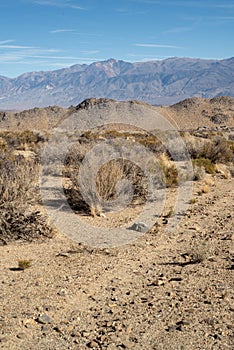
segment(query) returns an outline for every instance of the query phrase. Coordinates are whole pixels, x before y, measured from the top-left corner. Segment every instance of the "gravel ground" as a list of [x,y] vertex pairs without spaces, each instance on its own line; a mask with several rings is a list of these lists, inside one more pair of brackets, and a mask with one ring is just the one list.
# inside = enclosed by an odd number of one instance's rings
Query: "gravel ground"
[[[0,349],[23,350],[108,349],[187,350],[210,349],[234,349],[234,302],[233,295],[234,245],[234,210],[234,179],[223,179],[216,177],[208,193],[198,195],[200,183],[195,184],[193,201],[176,231],[170,233],[166,230],[167,218],[162,216],[153,229],[132,243],[121,247],[104,249],[86,247],[58,234],[54,238],[27,244],[19,242],[1,246],[1,280],[0,301],[1,305],[0,326]],[[31,259],[31,267],[24,270],[17,269],[19,259]]]

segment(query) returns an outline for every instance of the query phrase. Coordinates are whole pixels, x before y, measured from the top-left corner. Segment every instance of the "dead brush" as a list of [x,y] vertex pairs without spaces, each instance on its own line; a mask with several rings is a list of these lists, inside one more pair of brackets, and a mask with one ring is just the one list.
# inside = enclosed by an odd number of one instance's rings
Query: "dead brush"
[[28,268],[31,267],[32,259],[26,260],[28,259],[20,259],[22,260],[18,260],[18,269],[23,270],[23,271]]
[[172,162],[164,152],[163,154],[158,157],[159,163],[165,176],[166,186],[169,187],[177,186],[178,184],[179,179],[178,176],[178,171],[173,161]]
[[193,243],[192,244],[190,247],[188,247],[185,255],[188,257],[189,261],[189,262],[194,264],[196,263],[200,263],[204,261],[208,258],[211,251],[211,249],[207,242],[198,241]]
[[[103,210],[111,210],[113,203],[121,205],[122,201],[128,197],[130,189],[129,185],[130,183],[133,190],[131,204],[138,203],[142,203],[145,201],[147,194],[147,185],[143,173],[139,167],[129,161],[121,159],[116,159],[108,162],[101,166],[96,175],[96,180],[93,188],[88,188],[85,184],[87,180],[84,176],[81,180],[83,183],[82,188],[85,193],[79,191],[78,175],[79,173],[79,164],[73,165],[72,167],[66,166],[66,176],[71,180],[71,186],[66,192],[69,203],[74,210],[89,212],[93,216],[100,215]],[[90,174],[86,174],[88,178]],[[128,186],[120,186],[124,184]]]
[[52,232],[51,228],[36,208],[38,204],[40,196],[37,187],[37,165],[29,163],[22,159],[18,159],[13,156],[12,153],[5,153],[0,155],[0,240],[5,243],[10,240],[22,239],[25,240],[30,240],[39,236],[51,236]]
[[204,184],[205,185],[202,185],[198,191],[198,195],[206,194],[210,192],[210,187],[208,185]]

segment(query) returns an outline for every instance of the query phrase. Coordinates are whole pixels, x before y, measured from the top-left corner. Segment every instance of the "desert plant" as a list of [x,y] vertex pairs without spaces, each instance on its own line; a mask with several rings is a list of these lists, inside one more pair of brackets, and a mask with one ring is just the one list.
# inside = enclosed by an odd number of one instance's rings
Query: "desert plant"
[[173,208],[172,208],[167,212],[168,213],[164,215],[164,218],[171,218],[175,213]]
[[20,270],[24,270],[30,267],[31,267],[31,263],[32,261],[31,259],[27,260],[28,259],[24,259],[22,260],[18,260],[18,267]]
[[[90,191],[86,193],[80,193],[78,180],[79,168],[79,164],[73,165],[72,167],[66,166],[66,176],[71,180],[71,186],[65,192],[67,196],[69,203],[75,210],[90,211],[92,216],[98,215],[104,209],[111,208],[113,202],[118,198],[120,202],[124,199],[124,196],[130,195],[126,191],[129,187],[125,187],[125,193],[121,191],[121,185],[126,181],[132,185],[133,191],[133,197],[131,203],[132,205],[136,201],[144,202],[147,194],[147,185],[143,173],[139,167],[127,160],[121,159],[115,159],[117,160],[112,160],[102,165],[97,172],[96,177],[95,188],[89,190],[85,185],[86,178],[81,179],[84,181],[83,191]],[[103,200],[106,204],[106,208],[102,208],[101,203]],[[84,201],[85,197],[88,201]]]
[[200,154],[200,157],[208,158],[209,159],[214,163],[225,163],[232,162],[234,159],[234,146],[233,148],[234,143],[231,141],[227,141],[225,138],[221,137],[216,137],[212,142],[205,145],[202,150]]
[[162,154],[158,159],[159,159],[159,162],[165,176],[165,179],[167,187],[172,187],[178,185],[178,171],[173,161],[169,160],[168,156],[166,154]]
[[191,198],[189,202],[189,204],[195,204],[197,201],[197,199],[195,198]]
[[28,240],[40,236],[49,236],[52,234],[52,230],[46,221],[35,207],[38,203],[39,199],[39,192],[36,187],[37,181],[37,170],[36,166],[21,159],[16,158],[12,153],[2,153],[0,156],[0,240],[5,243],[9,240],[21,239]]
[[204,185],[202,186],[201,186],[198,192],[198,196],[199,195],[205,194],[210,192],[210,187],[208,185]]
[[197,181],[201,180],[205,180],[204,179],[206,175],[206,172],[204,166],[199,166],[195,163],[197,162],[193,162],[193,168],[194,166],[193,173],[193,180]]
[[193,165],[195,169],[197,167],[201,169],[204,168],[206,172],[210,174],[214,174],[215,172],[215,164],[208,158],[200,157],[196,159],[193,159]]
[[190,262],[191,263],[195,264],[196,263],[200,263],[207,259],[210,253],[210,249],[211,249],[207,242],[197,241],[199,242],[193,242],[190,248],[189,246],[187,250],[187,255],[189,256]]

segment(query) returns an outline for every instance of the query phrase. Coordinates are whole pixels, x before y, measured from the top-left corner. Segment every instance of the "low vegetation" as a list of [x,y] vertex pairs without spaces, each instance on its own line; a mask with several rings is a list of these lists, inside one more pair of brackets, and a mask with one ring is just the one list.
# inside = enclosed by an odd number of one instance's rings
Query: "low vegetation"
[[[100,215],[104,209],[109,210],[114,202],[120,199],[126,200],[128,191],[132,196],[129,205],[141,205],[147,200],[148,190],[147,180],[142,169],[128,159],[113,159],[102,165],[97,172],[95,186],[97,191],[91,189],[91,193],[81,193],[78,181],[80,166],[86,154],[97,144],[115,139],[125,140],[133,144],[139,144],[149,150],[160,167],[164,177],[164,186],[169,187],[177,187],[179,180],[179,174],[175,163],[157,136],[137,130],[122,131],[114,130],[100,130],[88,131],[81,134],[73,134],[74,142],[66,157],[63,168],[64,184],[64,191],[71,206],[75,211],[87,213],[94,215]],[[49,137],[48,133],[26,131],[18,132],[4,131],[0,133],[0,232],[0,239],[3,243],[13,239],[30,239],[41,236],[51,236],[52,230],[39,210],[40,199],[37,180],[41,149]],[[213,175],[217,173],[222,174],[226,179],[233,173],[234,149],[234,141],[224,136],[220,133],[206,132],[198,137],[195,133],[182,132],[181,136],[184,140],[191,156],[194,169],[194,180],[203,180],[204,184],[200,189],[199,194],[208,193],[210,189],[211,183],[206,183],[207,174]],[[159,179],[158,185],[162,185],[163,181]],[[53,172],[53,166],[50,171]]]
[[5,151],[0,153],[0,241],[3,244],[12,239],[20,239],[29,241],[34,238],[41,236],[51,236],[52,230],[45,219],[37,208],[39,201],[39,192],[37,182],[38,165],[21,158],[15,156],[12,152]]

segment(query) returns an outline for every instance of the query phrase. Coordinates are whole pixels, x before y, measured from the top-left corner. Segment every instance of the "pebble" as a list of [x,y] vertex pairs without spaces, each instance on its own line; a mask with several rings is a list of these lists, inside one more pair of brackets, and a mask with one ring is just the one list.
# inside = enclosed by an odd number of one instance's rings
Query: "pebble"
[[128,349],[133,348],[134,344],[131,342],[127,340],[126,340],[122,342],[122,347],[125,347],[123,348]]
[[149,227],[143,222],[137,222],[139,223],[135,223],[129,228],[132,230],[138,231],[139,232],[146,233],[149,229]]
[[58,295],[63,297],[67,295],[69,293],[64,289],[63,289],[57,293]]
[[96,341],[92,340],[94,341],[91,341],[88,345],[89,348],[98,348],[99,346],[99,345]]
[[35,320],[39,323],[44,324],[52,323],[52,319],[46,314],[42,314]]
[[25,339],[27,336],[27,334],[23,332],[21,332],[17,334],[17,338],[21,339]]

